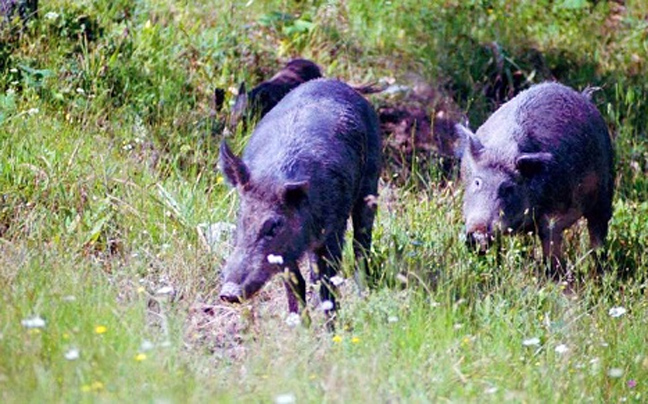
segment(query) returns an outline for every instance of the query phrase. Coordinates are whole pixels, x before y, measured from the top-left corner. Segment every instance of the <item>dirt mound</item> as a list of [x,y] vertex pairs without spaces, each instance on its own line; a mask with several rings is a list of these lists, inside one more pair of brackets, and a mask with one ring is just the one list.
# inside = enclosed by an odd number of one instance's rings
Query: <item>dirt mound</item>
[[455,130],[456,123],[465,122],[465,118],[451,98],[440,90],[425,82],[418,81],[411,85],[391,85],[384,90],[377,109],[383,135],[384,173],[387,177],[402,184],[406,182],[414,175],[420,175],[424,179],[429,179],[429,174],[435,166],[442,179],[453,178],[457,171],[460,140]]

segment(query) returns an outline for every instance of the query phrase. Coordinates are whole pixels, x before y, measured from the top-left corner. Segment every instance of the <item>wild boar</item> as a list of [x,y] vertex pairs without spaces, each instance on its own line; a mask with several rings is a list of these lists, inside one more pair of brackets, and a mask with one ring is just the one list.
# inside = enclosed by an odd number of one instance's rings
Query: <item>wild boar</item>
[[[241,121],[245,122],[251,119],[260,119],[264,116],[292,90],[305,82],[323,77],[319,66],[310,60],[297,58],[290,61],[271,78],[254,87],[251,91],[247,92],[245,83],[241,83],[238,90],[238,94],[230,115],[230,126],[235,126]],[[377,93],[383,90],[381,86],[373,84],[364,84],[351,87],[358,92],[365,95]]]
[[284,97],[293,89],[302,84],[308,81],[322,77],[321,71],[318,65],[311,61],[306,59],[293,59],[287,63],[284,67],[271,78],[254,87],[251,91],[247,92],[243,82],[239,88],[238,94],[231,113],[231,122],[234,124],[238,123],[241,119],[260,118],[264,116]]
[[612,211],[613,183],[614,179],[613,150],[607,127],[601,115],[586,93],[581,94],[566,86],[556,83],[543,83],[530,88],[503,105],[473,134],[462,126],[466,138],[461,170],[465,190],[463,209],[468,244],[484,252],[498,234],[536,231],[542,243],[543,255],[549,262],[549,276],[556,277],[566,276],[561,259],[562,233],[581,217],[586,217],[592,249],[604,246]]
[[306,83],[293,90],[260,121],[251,136],[241,158],[235,156],[225,142],[221,144],[220,167],[229,183],[236,187],[241,197],[234,250],[223,269],[224,282],[220,295],[223,301],[236,302],[251,298],[273,275],[283,272],[288,275],[285,280],[289,312],[299,312],[299,306],[305,302],[305,282],[298,268],[298,261],[303,255],[315,256],[317,266],[313,280],[321,280],[320,297],[328,311],[335,310],[335,287],[330,280],[337,272],[341,259],[347,220],[351,215],[357,271],[367,267],[366,255],[370,249],[381,157],[381,141],[377,116],[371,105],[348,85],[335,80],[317,79]]

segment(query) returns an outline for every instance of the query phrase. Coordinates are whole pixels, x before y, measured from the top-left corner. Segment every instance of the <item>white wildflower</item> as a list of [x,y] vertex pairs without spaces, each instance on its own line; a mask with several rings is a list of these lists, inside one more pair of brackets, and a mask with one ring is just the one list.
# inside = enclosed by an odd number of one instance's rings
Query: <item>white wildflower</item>
[[493,394],[497,392],[498,390],[498,388],[494,386],[487,388],[485,391],[486,394]]
[[608,314],[612,317],[615,318],[623,316],[627,311],[624,307],[619,307],[614,307],[610,309]]
[[323,311],[328,311],[333,309],[334,307],[333,303],[327,299],[320,304],[320,309]]
[[39,109],[37,108],[30,108],[27,112],[27,114],[31,116],[35,115],[39,113]]
[[297,313],[290,313],[287,317],[285,321],[287,325],[291,328],[294,328],[301,324],[301,318],[299,314]]
[[69,350],[64,353],[64,358],[69,361],[77,360],[80,356],[80,352],[79,349],[75,348],[70,348]]
[[566,353],[569,349],[566,344],[560,344],[555,347],[555,352],[558,354],[562,354]]
[[614,378],[618,378],[622,377],[624,373],[623,369],[619,368],[610,368],[607,373],[609,377]]
[[148,340],[144,340],[141,344],[140,349],[141,352],[144,352],[152,350],[155,346],[152,342]]
[[284,262],[283,257],[280,255],[269,254],[267,257],[267,259],[268,263],[273,264],[282,265]]
[[33,316],[35,317],[28,318],[21,321],[21,324],[26,328],[44,328],[46,324],[45,320],[38,316]]
[[67,295],[62,298],[63,301],[67,302],[71,302],[76,301],[76,297],[73,295]]
[[336,275],[330,278],[331,285],[332,284],[337,287],[338,286],[339,286],[344,282],[344,278],[341,277],[337,275]]
[[58,18],[59,16],[59,14],[55,12],[49,11],[51,12],[46,13],[44,17],[48,20],[54,20]]
[[398,322],[399,318],[396,316],[389,316],[387,320],[389,323],[393,323]]
[[537,337],[532,337],[534,338],[530,338],[523,340],[522,344],[525,346],[529,347],[532,346],[539,346],[540,344],[540,339]]
[[277,395],[274,400],[275,404],[291,404],[296,403],[296,398],[295,394],[291,393],[285,393],[283,394]]

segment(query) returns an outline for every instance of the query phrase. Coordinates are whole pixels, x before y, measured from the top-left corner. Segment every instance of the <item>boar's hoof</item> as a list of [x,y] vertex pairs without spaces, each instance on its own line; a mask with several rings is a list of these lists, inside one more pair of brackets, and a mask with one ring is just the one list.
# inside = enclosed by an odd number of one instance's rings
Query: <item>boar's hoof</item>
[[242,300],[242,291],[241,286],[235,283],[231,282],[226,282],[223,286],[220,293],[220,299],[227,302],[232,303],[240,303]]

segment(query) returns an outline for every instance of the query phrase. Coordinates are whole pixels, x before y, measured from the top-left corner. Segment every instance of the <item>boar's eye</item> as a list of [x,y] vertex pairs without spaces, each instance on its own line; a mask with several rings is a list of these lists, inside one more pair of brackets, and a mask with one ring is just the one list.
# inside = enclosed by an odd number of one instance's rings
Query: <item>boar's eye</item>
[[475,188],[480,189],[482,185],[483,182],[481,178],[480,177],[476,177],[473,182],[475,187]]
[[278,232],[283,223],[281,219],[276,219],[268,219],[263,225],[260,234],[263,237],[267,238],[271,238],[275,236]]

